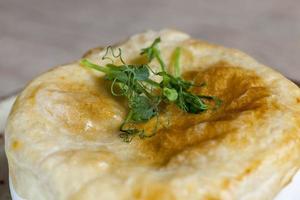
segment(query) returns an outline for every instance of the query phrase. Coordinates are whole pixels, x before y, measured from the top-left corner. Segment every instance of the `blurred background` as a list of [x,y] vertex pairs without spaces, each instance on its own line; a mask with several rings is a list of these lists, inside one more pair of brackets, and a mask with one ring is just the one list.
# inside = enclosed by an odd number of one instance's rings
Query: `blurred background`
[[300,79],[300,65],[299,61],[300,51],[300,0],[250,0],[246,1],[234,0],[162,0],[158,1],[142,0],[67,0],[0,0],[0,97],[7,95],[22,87],[31,79],[42,72],[54,66],[72,61],[79,58],[85,51],[93,47],[106,45],[124,40],[130,35],[150,29],[158,30],[167,27],[178,29],[186,32],[195,37],[215,43],[242,50],[248,53],[264,64],[271,66],[292,79]]

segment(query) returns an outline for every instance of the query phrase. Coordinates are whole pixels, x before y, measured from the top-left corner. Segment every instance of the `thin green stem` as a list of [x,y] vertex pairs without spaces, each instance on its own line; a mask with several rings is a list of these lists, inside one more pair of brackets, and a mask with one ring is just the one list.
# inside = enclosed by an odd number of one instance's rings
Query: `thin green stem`
[[154,48],[155,54],[155,56],[161,66],[162,71],[165,72],[166,66],[161,57],[160,53],[158,49]]
[[153,86],[160,88],[160,84],[150,79],[146,79],[148,80],[145,80],[145,82]]
[[132,116],[133,112],[134,111],[130,110],[125,119],[120,128],[121,132],[122,131],[124,130],[124,126],[128,123]]
[[181,49],[182,48],[178,47],[175,49],[174,61],[174,65],[175,69],[174,75],[175,77],[179,77],[181,73],[180,70],[180,61]]
[[88,67],[96,70],[99,71],[106,73],[109,73],[109,69],[103,66],[100,66],[92,63],[86,59],[82,59],[80,62],[80,64],[86,67]]

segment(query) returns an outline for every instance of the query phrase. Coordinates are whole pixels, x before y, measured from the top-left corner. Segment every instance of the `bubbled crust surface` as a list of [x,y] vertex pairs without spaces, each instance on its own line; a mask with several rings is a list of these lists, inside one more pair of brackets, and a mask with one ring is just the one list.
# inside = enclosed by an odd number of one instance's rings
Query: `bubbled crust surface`
[[[87,200],[101,199],[110,200],[173,200],[189,199],[194,200],[225,199],[272,199],[291,178],[300,166],[300,92],[298,87],[278,73],[260,64],[240,51],[225,48],[192,39],[186,34],[172,30],[165,30],[158,32],[151,31],[133,36],[126,42],[117,46],[122,48],[124,59],[130,63],[144,63],[144,58],[138,56],[140,49],[149,45],[159,35],[163,41],[160,46],[164,58],[169,66],[172,53],[177,46],[182,46],[182,56],[183,76],[198,83],[206,82],[207,86],[200,89],[196,87],[193,92],[219,96],[224,102],[219,109],[196,115],[184,113],[174,106],[170,105],[164,108],[164,113],[160,117],[161,122],[156,136],[143,140],[135,139],[129,144],[122,142],[118,135],[118,129],[127,112],[125,100],[110,96],[109,83],[103,80],[103,74],[81,67],[77,62],[57,67],[33,80],[19,96],[11,112],[6,130],[6,148],[13,185],[20,196],[32,200],[54,199]],[[106,64],[100,59],[105,51],[95,48],[84,56],[96,63]],[[139,126],[151,131],[155,123],[155,119]],[[155,62],[150,65],[155,69]]]

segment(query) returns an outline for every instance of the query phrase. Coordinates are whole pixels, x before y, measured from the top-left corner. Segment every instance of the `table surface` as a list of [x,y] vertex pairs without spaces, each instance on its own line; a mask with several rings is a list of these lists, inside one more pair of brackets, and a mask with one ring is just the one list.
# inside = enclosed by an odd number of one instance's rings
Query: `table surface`
[[87,49],[101,45],[102,46],[117,42],[135,33],[150,29],[158,30],[166,27],[175,28],[186,32],[195,37],[226,46],[240,49],[248,53],[264,64],[271,66],[292,79],[300,79],[300,69],[298,57],[300,52],[300,0],[253,0],[249,1],[231,0],[224,1],[210,0],[162,0],[158,1],[140,0],[87,0],[83,1],[77,0],[68,1],[54,0],[49,1],[33,0],[22,1],[18,0],[0,0],[0,98],[22,87],[31,79],[49,68],[63,63],[67,63],[80,57]]

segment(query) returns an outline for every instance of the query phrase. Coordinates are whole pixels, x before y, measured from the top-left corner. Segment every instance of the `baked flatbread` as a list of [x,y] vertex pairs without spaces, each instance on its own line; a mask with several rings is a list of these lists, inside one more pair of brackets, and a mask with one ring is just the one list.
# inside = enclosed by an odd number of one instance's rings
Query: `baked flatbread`
[[[123,50],[123,56],[127,63],[144,63],[144,58],[139,55],[141,49],[150,45],[156,37],[161,37],[160,48],[164,59],[171,66],[171,57],[176,47],[180,46],[182,50],[181,64],[183,68],[182,76],[197,83],[206,83],[206,87],[194,88],[194,92],[217,96],[224,102],[218,110],[212,110],[199,114],[188,114],[169,104],[160,116],[163,122],[168,122],[167,126],[159,126],[155,136],[145,139],[136,138],[130,143],[123,142],[119,136],[119,128],[127,112],[127,105],[125,101],[110,94],[109,82],[103,79],[103,73],[91,70],[79,65],[79,61],[52,69],[32,81],[19,96],[13,107],[6,128],[6,150],[12,182],[17,193],[22,197],[29,200],[162,200],[263,200],[271,199],[289,182],[300,166],[300,91],[298,87],[279,73],[259,63],[240,51],[226,48],[190,38],[187,34],[172,30],[163,30],[159,32],[151,31],[133,36],[124,43],[116,46]],[[92,62],[104,65],[107,61],[100,60],[106,50],[95,49],[84,55]],[[141,126],[146,130],[152,130],[155,121],[151,120]],[[155,70],[158,65],[155,61],[149,65]]]

